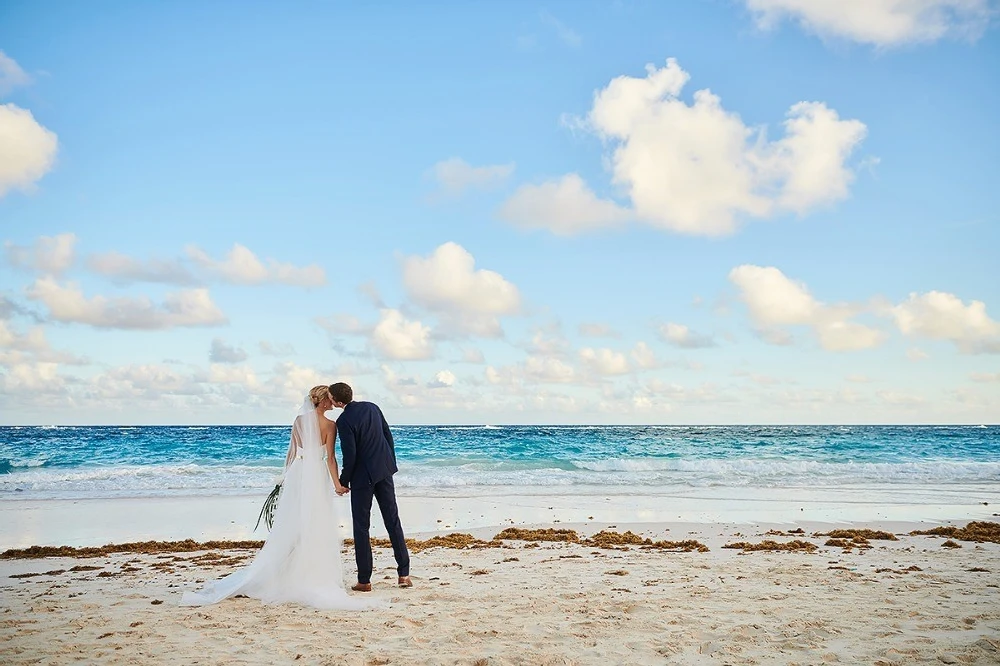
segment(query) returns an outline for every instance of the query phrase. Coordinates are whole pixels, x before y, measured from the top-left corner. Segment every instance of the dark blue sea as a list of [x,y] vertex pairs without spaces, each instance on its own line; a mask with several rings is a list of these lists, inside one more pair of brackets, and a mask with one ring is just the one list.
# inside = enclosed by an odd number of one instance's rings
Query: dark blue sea
[[[812,487],[853,485],[883,487],[946,486],[953,484],[1000,484],[1000,426],[406,426],[394,428],[400,471],[396,478],[397,488],[429,488],[440,494],[499,493],[511,487],[544,489],[549,494],[576,494],[597,486],[622,494],[643,494],[656,489],[686,487]],[[288,427],[232,426],[27,427],[0,427],[0,498],[81,498],[235,494],[255,494],[268,489],[283,462],[289,435]]]

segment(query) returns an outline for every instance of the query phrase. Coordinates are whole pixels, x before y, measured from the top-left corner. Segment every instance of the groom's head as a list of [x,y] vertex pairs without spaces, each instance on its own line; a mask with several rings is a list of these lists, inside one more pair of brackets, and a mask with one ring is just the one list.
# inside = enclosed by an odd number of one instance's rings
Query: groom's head
[[329,386],[329,390],[335,406],[341,408],[353,401],[353,391],[350,385],[342,382],[338,382]]

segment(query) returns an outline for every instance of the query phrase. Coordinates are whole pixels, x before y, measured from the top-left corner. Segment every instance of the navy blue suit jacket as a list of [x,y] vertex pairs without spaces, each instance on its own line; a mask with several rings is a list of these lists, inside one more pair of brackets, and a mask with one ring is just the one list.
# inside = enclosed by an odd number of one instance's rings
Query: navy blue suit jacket
[[397,472],[393,437],[384,416],[378,406],[373,403],[353,401],[346,405],[336,421],[341,447],[342,461],[340,481],[345,487],[351,487],[352,482],[371,486]]

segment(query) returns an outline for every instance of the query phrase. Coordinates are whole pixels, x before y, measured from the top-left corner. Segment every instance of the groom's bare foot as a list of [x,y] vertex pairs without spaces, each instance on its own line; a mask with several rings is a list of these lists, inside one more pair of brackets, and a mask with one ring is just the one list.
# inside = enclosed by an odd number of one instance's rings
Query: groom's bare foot
[[401,588],[409,588],[414,586],[409,576],[402,576],[398,578],[398,586]]
[[369,583],[361,583],[359,582],[352,586],[352,590],[360,592],[368,592],[372,591],[372,585]]

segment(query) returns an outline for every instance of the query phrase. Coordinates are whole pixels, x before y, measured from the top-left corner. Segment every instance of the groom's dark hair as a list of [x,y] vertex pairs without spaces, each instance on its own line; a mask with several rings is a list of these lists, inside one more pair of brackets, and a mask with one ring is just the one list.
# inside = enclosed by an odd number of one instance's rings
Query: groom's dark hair
[[347,383],[339,382],[334,384],[330,385],[329,390],[334,401],[345,404],[352,402],[353,398],[353,390]]

